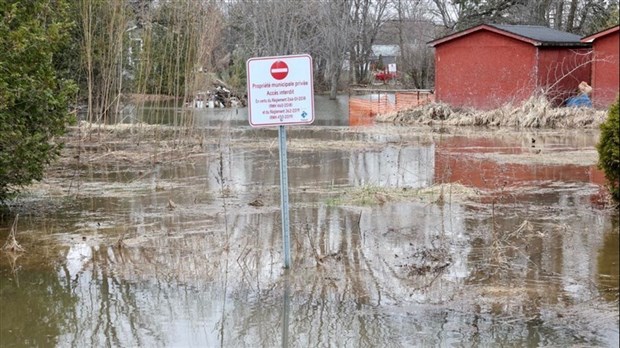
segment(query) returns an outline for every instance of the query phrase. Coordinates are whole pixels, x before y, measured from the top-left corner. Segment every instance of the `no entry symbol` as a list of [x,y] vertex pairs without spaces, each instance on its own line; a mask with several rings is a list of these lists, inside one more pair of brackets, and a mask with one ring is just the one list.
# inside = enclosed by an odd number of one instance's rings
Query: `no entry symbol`
[[281,80],[285,78],[288,74],[289,70],[287,64],[283,61],[278,60],[274,62],[271,66],[270,72],[273,78],[277,80]]

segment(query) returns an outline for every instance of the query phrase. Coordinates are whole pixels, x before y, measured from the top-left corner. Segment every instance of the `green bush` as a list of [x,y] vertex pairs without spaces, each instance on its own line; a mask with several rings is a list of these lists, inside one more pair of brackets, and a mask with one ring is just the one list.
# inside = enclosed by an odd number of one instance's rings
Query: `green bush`
[[608,181],[611,194],[613,198],[616,202],[620,202],[620,121],[619,110],[620,96],[609,110],[607,119],[600,127],[601,132],[600,136],[600,140],[597,146],[599,157],[598,167],[603,170]]
[[66,17],[68,6],[66,1],[33,0],[26,2],[15,0],[0,1],[0,89],[0,204],[22,187],[42,178],[47,165],[58,156],[61,147],[56,138],[64,133],[66,125],[72,118],[68,110],[68,106],[76,91],[74,82],[61,78],[58,63],[61,53],[66,44],[71,23]]

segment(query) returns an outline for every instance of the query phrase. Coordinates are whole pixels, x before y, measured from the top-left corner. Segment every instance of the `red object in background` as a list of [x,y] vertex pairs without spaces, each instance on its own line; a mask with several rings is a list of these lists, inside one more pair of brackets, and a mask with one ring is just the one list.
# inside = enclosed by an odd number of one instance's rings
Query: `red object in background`
[[397,78],[397,73],[381,72],[379,72],[375,74],[375,79],[385,82],[386,81]]

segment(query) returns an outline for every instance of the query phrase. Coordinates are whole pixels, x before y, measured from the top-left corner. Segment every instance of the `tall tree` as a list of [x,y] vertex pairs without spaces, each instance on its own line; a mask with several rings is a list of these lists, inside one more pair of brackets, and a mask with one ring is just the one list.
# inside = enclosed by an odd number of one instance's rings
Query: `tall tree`
[[275,0],[239,0],[232,5],[230,10],[231,24],[236,32],[236,38],[238,43],[250,56],[260,56],[285,55],[310,51],[318,42],[316,35],[315,17],[311,11],[314,7],[314,2],[302,0],[289,0],[285,1]]
[[430,20],[429,11],[426,3],[420,0],[416,1],[395,0],[395,5],[397,16],[396,24],[400,55],[398,61],[398,70],[405,74],[402,81],[411,86],[417,88],[430,88],[433,83],[432,79],[434,74],[434,55],[432,49],[426,45],[426,42],[433,40],[436,36],[438,31],[435,24]]
[[436,17],[441,20],[444,26],[450,31],[464,29],[482,23],[525,24],[549,26],[559,30],[585,35],[610,26],[617,22],[618,0],[432,0],[432,10]]
[[348,49],[351,45],[353,34],[351,23],[351,18],[349,14],[351,10],[352,0],[335,1],[328,0],[321,1],[316,10],[318,17],[317,33],[320,39],[321,45],[315,49],[317,58],[324,61],[322,72],[329,89],[331,99],[335,99],[337,95],[339,81]]
[[353,43],[350,52],[350,58],[352,73],[352,83],[367,83],[369,75],[370,59],[372,52],[372,47],[381,26],[388,18],[388,7],[390,4],[390,0],[353,0],[352,8],[350,13],[353,29],[355,34]]

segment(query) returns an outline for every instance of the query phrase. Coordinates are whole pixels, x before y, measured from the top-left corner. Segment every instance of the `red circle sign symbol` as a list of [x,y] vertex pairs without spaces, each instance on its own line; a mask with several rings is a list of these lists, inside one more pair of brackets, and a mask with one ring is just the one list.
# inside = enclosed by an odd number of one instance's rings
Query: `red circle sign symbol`
[[273,77],[277,80],[281,80],[285,78],[288,74],[289,70],[287,64],[283,61],[279,61],[279,60],[274,62],[271,66],[270,72]]

